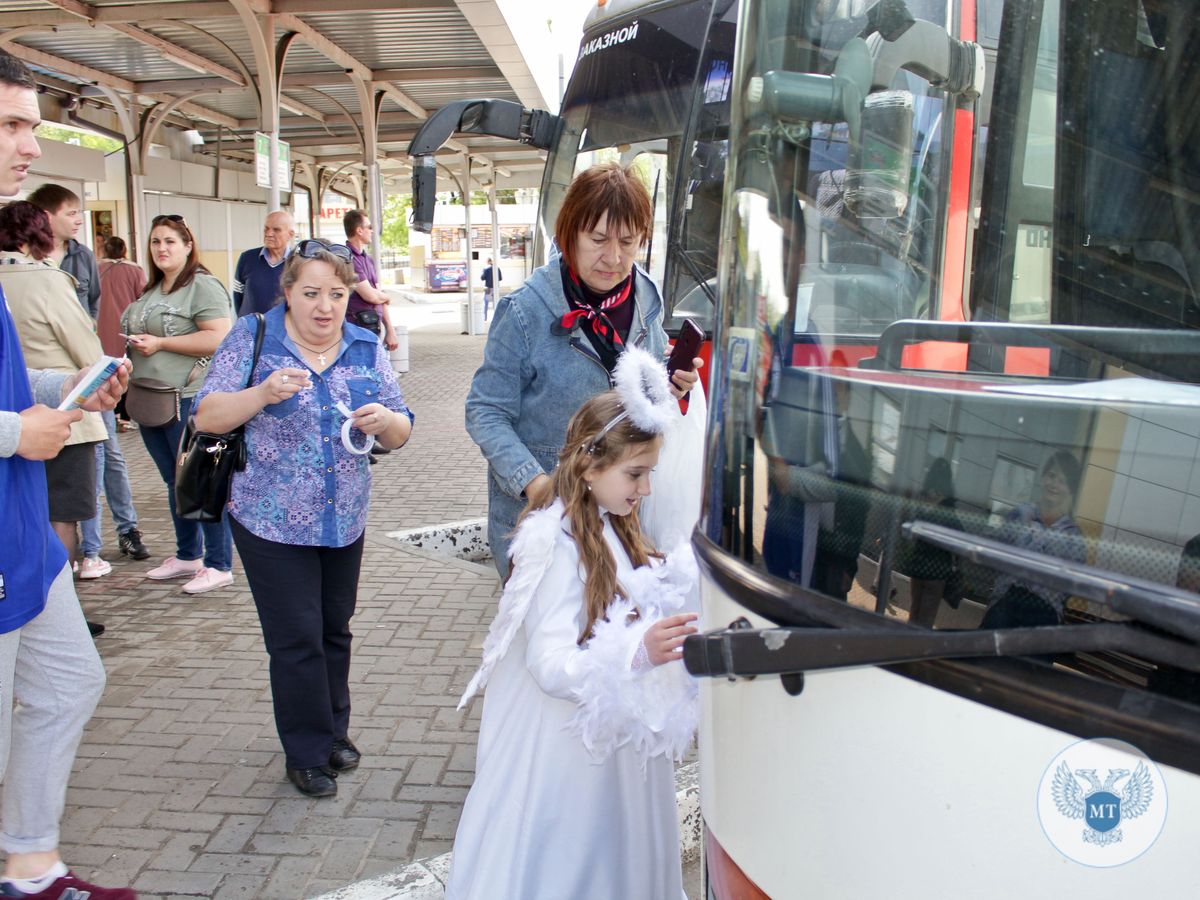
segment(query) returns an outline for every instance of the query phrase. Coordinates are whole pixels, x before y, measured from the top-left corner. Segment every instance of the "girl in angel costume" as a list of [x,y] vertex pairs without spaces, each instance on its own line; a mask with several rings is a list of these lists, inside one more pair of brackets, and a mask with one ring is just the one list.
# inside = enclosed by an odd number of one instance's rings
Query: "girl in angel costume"
[[683,893],[673,766],[690,744],[696,724],[695,688],[680,659],[682,640],[694,631],[696,566],[686,542],[665,556],[654,549],[640,529],[637,508],[650,493],[650,474],[659,458],[663,435],[679,417],[663,367],[641,350],[628,349],[615,370],[617,389],[589,398],[572,418],[553,478],[554,493],[542,508],[525,509],[510,550],[514,566],[484,645],[483,662],[464,693],[459,709],[486,683],[475,778],[458,825],[446,898],[455,900],[681,900]]

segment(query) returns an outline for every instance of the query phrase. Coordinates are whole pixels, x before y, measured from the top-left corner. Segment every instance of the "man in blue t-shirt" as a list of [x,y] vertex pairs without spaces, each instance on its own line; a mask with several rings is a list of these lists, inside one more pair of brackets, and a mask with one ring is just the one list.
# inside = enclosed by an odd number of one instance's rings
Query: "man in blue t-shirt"
[[[5,539],[0,542],[0,770],[4,793],[0,846],[6,854],[0,896],[56,900],[69,896],[99,900],[136,900],[133,890],[101,888],[81,881],[66,869],[58,853],[59,822],[64,806],[67,783],[83,730],[103,692],[105,674],[76,597],[65,549],[50,527],[44,460],[59,454],[81,412],[55,409],[80,377],[26,369],[15,326],[0,288],[0,504],[5,516]],[[40,119],[35,80],[25,65],[0,49],[0,197],[16,195],[40,149],[33,133]],[[90,410],[112,409],[128,382],[128,362],[84,404]],[[20,715],[14,715],[14,702],[20,704]]]
[[239,316],[266,313],[282,296],[280,281],[284,263],[292,248],[292,243],[296,235],[294,219],[287,211],[277,210],[268,215],[264,223],[263,246],[244,251],[239,258],[235,268],[233,287],[234,308]]

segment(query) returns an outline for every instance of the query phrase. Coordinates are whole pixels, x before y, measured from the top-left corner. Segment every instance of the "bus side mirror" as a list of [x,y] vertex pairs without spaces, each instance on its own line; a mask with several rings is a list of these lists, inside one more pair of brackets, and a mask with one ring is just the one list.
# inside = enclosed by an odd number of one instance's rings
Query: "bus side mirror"
[[412,157],[412,191],[413,197],[411,219],[411,225],[414,230],[428,234],[432,231],[436,198],[436,188],[437,178],[435,157],[430,155]]

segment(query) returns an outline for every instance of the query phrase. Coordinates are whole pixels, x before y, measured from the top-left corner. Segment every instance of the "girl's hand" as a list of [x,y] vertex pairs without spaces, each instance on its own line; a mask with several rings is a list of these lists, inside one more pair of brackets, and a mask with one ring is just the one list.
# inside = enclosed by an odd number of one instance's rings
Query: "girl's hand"
[[276,404],[287,400],[311,386],[307,370],[295,368],[282,368],[272,372],[258,387],[264,399],[264,406]]
[[670,388],[673,394],[678,400],[690,392],[699,380],[698,370],[703,364],[703,360],[699,358],[693,358],[693,370],[678,369],[671,377]]
[[144,357],[148,357],[162,349],[161,344],[162,337],[146,333],[143,334],[131,335],[127,337],[126,341],[127,347],[131,348]]
[[684,640],[688,635],[697,633],[698,629],[691,623],[698,619],[698,613],[685,613],[664,618],[650,626],[643,637],[643,643],[647,653],[647,657],[652,665],[660,665],[681,658],[681,650]]
[[368,403],[353,411],[354,427],[367,435],[380,435],[390,427],[396,414],[379,403]]

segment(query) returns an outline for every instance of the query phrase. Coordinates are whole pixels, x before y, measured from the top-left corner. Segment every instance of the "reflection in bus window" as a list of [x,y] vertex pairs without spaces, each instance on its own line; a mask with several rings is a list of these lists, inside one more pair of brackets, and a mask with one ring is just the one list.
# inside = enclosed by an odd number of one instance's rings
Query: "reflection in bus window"
[[[703,531],[727,552],[794,587],[797,607],[810,612],[814,591],[864,611],[939,629],[1121,620],[1113,610],[1027,575],[964,558],[950,564],[904,539],[903,524],[921,520],[1008,544],[1037,558],[1173,586],[1189,541],[1200,532],[1200,133],[1191,111],[1200,89],[1200,22],[1184,0],[1154,4],[1031,0],[1020,7],[1024,58],[989,55],[992,96],[1006,104],[986,122],[986,156],[976,154],[985,132],[970,103],[903,69],[883,88],[912,95],[911,141],[900,182],[894,168],[853,172],[863,157],[852,116],[789,116],[787,102],[736,98],[725,145],[731,199],[720,243],[725,259],[712,404],[711,466]],[[853,5],[759,0],[743,32],[737,84],[778,72],[830,75],[867,26]],[[1145,688],[1151,662],[1077,653],[1057,664]],[[855,200],[845,185],[881,174],[905,190],[893,216]],[[697,209],[712,147],[694,148],[689,186]],[[954,254],[965,275],[965,303],[941,304],[959,286],[942,282]],[[998,4],[986,4],[985,34],[993,47],[999,43]],[[932,22],[947,21],[942,4],[911,4],[909,11]],[[953,216],[947,211],[956,177],[964,199]],[[951,477],[936,491],[929,482],[934,469]],[[974,128],[968,147],[956,128]],[[948,321],[965,310],[967,326]]]

